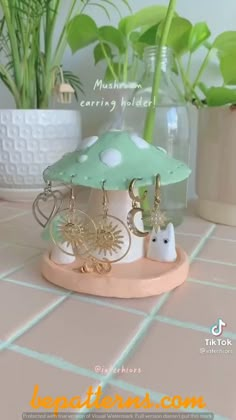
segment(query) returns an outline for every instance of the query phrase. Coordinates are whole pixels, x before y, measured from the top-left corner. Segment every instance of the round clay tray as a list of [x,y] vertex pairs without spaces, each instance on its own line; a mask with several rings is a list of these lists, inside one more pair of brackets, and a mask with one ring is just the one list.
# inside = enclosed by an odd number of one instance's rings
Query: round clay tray
[[182,284],[187,279],[189,268],[189,264],[187,255],[181,248],[177,247],[177,260],[173,263],[161,263],[144,258],[132,263],[122,264],[113,264],[111,273],[104,275],[94,274],[85,274],[75,271],[82,265],[81,261],[68,265],[58,265],[51,261],[49,253],[44,255],[42,263],[42,275],[49,281],[63,288],[80,293],[100,296],[105,297],[128,298],[138,298],[158,295],[171,290]]

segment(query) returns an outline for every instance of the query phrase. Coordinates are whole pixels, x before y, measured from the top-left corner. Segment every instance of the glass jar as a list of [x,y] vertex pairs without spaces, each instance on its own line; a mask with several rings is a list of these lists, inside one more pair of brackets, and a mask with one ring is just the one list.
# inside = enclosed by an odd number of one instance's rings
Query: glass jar
[[[164,148],[168,155],[189,165],[190,143],[190,132],[189,113],[188,108],[182,93],[181,84],[176,71],[175,62],[172,50],[167,47],[163,48],[160,54],[157,47],[146,47],[144,55],[145,70],[140,89],[137,89],[132,100],[132,106],[127,106],[125,114],[125,128],[132,129],[143,138],[146,115],[151,102],[152,86],[154,78],[157,54],[158,54],[161,61],[161,67],[162,73],[158,99],[156,106],[154,137],[153,146]],[[187,204],[187,198],[188,180],[177,184],[162,187],[162,208],[166,213],[168,218],[176,226],[182,222],[184,210]],[[154,187],[149,187],[149,200],[151,205],[153,199]]]

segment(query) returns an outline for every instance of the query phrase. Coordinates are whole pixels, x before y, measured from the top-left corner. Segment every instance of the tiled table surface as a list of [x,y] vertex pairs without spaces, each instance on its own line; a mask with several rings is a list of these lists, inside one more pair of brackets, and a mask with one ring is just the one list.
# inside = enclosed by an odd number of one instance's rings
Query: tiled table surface
[[[41,230],[34,221],[29,204],[0,202],[0,370],[1,420],[19,420],[23,411],[32,411],[29,406],[35,384],[39,384],[40,396],[53,396],[64,395],[70,398],[76,395],[85,396],[89,386],[93,385],[95,389],[101,383],[104,395],[143,396],[149,391],[153,401],[158,402],[163,395],[204,396],[208,412],[214,412],[216,419],[236,419],[236,228],[218,226],[200,219],[194,215],[186,216],[184,222],[177,230],[177,241],[187,252],[191,260],[191,267],[188,282],[170,293],[157,297],[129,300],[98,298],[73,294],[52,285],[41,277],[39,265],[46,244],[40,239]],[[232,353],[205,353],[214,347],[206,346],[205,339],[213,338],[209,329],[221,316],[227,324],[222,337],[232,340],[232,346],[227,347]],[[123,368],[123,372],[115,373],[114,368]],[[206,351],[200,354],[202,347]],[[226,347],[219,346],[220,351]]]

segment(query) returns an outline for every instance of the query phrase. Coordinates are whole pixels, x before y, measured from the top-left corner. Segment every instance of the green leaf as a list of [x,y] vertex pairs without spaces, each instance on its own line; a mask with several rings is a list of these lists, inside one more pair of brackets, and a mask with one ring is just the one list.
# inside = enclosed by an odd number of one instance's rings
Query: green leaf
[[149,45],[153,45],[152,46],[156,44],[156,40],[158,27],[159,25],[157,24],[155,25],[154,25],[150,28],[144,32],[143,33],[140,37],[139,40],[139,42]]
[[[167,42],[167,46],[171,47],[174,51],[176,55],[180,56],[184,54],[184,53],[188,51],[189,42],[189,38],[192,30],[192,25],[190,21],[184,18],[180,17],[174,17],[172,21],[172,22],[169,33]],[[158,30],[158,34],[160,37],[163,29],[164,22],[162,22],[159,26]]]
[[192,53],[195,51],[210,37],[211,33],[206,23],[204,22],[199,22],[193,26],[190,34],[188,47],[189,47],[190,52]]
[[224,87],[213,87],[208,89],[206,93],[206,97],[207,105],[212,107],[216,106],[220,106],[229,105],[236,103],[236,89],[232,89]]
[[147,45],[147,44],[139,42],[133,44],[133,49],[134,51],[141,60],[143,57],[144,51]]
[[116,46],[121,53],[125,51],[125,40],[123,35],[121,31],[112,26],[104,26],[99,28],[99,38],[107,43],[114,44],[112,45]]
[[130,35],[129,39],[131,43],[135,44],[136,43],[139,41],[140,37],[140,32],[138,31],[133,31]]
[[157,5],[159,6],[152,6],[142,9],[136,13],[122,19],[119,24],[119,28],[122,33],[126,36],[136,29],[141,28],[147,27],[148,28],[160,22],[166,17],[167,7]]
[[139,58],[142,59],[145,47],[148,45],[145,43],[140,42],[140,33],[141,32],[135,31],[130,34],[130,36],[129,41],[131,42],[133,51],[134,51]]
[[235,49],[230,52],[221,56],[220,59],[220,67],[224,82],[225,85],[236,85],[236,53]]
[[99,32],[96,24],[94,20],[90,17],[86,15],[82,14],[74,17],[70,22],[68,28],[67,39],[70,47],[73,53],[93,43],[98,40]]
[[213,44],[213,47],[217,49],[220,57],[221,55],[227,54],[233,50],[236,50],[236,31],[226,31],[219,35],[215,40]]
[[226,31],[219,35],[215,40],[213,44],[213,48],[217,49],[218,57],[220,61],[220,68],[223,79],[226,85],[236,85],[236,31]]
[[[94,55],[95,65],[96,65],[101,61],[105,59],[105,56],[102,47],[100,43],[99,43],[95,46],[94,51]],[[104,43],[103,42],[103,46],[105,50],[108,57],[112,59],[113,56],[111,48],[108,44]]]

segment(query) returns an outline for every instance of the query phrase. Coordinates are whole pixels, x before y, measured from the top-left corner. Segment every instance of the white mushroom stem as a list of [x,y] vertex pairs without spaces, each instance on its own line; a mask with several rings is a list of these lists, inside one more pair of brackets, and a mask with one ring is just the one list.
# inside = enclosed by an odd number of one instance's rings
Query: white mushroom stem
[[[61,265],[65,265],[72,264],[76,259],[76,257],[72,255],[68,255],[67,253],[72,254],[73,252],[72,247],[67,245],[65,242],[64,244],[60,244],[60,248],[55,245],[53,245],[51,252],[50,259],[56,264]],[[61,251],[64,250],[65,252]]]
[[[109,215],[116,217],[122,221],[128,229],[127,222],[127,216],[132,207],[132,201],[127,191],[107,191],[109,202],[108,206],[109,208]],[[119,263],[129,263],[143,258],[145,253],[144,248],[144,238],[135,236],[130,231],[131,237],[131,246],[129,252]],[[103,214],[103,208],[102,204],[103,200],[103,194],[101,190],[93,189],[90,195],[88,206],[88,214],[91,218],[95,218],[99,214]],[[144,229],[141,213],[138,213],[135,218],[135,224],[138,230],[143,231]],[[127,249],[127,239],[123,249]],[[116,254],[118,256],[125,252],[122,250],[121,252]]]

